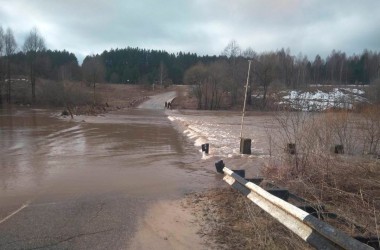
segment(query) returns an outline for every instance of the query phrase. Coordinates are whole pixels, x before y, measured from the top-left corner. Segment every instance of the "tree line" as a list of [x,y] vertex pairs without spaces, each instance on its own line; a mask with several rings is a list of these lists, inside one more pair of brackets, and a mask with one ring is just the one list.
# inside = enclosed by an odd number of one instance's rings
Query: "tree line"
[[83,66],[92,60],[97,60],[104,65],[104,81],[111,83],[125,83],[148,84],[179,84],[183,82],[183,77],[187,69],[199,62],[211,62],[217,60],[218,56],[200,56],[194,53],[186,53],[182,52],[176,53],[171,53],[161,50],[150,50],[128,47],[123,49],[112,49],[109,51],[106,50],[100,54],[87,56],[83,62]]
[[312,61],[304,54],[292,55],[289,49],[259,53],[250,48],[242,49],[236,41],[231,41],[219,55],[209,56],[200,56],[196,54],[180,52],[176,54],[163,51],[148,50],[136,48],[114,49],[96,55],[86,56],[82,66],[83,72],[89,62],[94,60],[98,61],[98,72],[104,72],[104,81],[112,83],[163,84],[193,84],[193,93],[198,101],[198,109],[218,109],[228,93],[228,106],[234,106],[241,101],[243,94],[243,86],[246,80],[248,65],[248,60],[252,60],[251,76],[249,80],[249,87],[248,104],[252,103],[251,94],[253,90],[252,85],[259,86],[262,99],[259,104],[262,108],[266,107],[268,91],[272,85],[295,89],[309,86],[313,84],[326,85],[368,85],[380,77],[380,53],[366,50],[361,53],[348,56],[345,52],[334,50],[324,59],[318,54]]
[[359,55],[355,55],[347,56],[344,52],[333,50],[324,60],[319,54],[313,60],[309,60],[307,56],[300,54],[296,56],[292,55],[289,49],[259,53],[250,48],[243,50],[236,41],[231,41],[225,48],[223,52],[211,63],[206,64],[202,62],[195,65],[186,71],[185,76],[185,82],[193,85],[193,93],[197,99],[199,109],[216,109],[220,108],[221,100],[227,96],[227,106],[233,106],[241,102],[244,97],[244,85],[246,81],[248,66],[248,60],[252,61],[248,90],[247,103],[252,105],[253,84],[262,98],[258,104],[259,108],[265,108],[267,104],[268,92],[269,88],[273,86],[291,89],[297,89],[307,87],[311,85],[366,85],[380,81],[380,53],[371,51],[365,50]]
[[[109,51],[106,50],[99,55],[92,55],[85,58],[84,63],[86,63],[86,59],[97,58],[104,64],[105,70],[105,81],[115,83],[126,83],[130,82],[135,83],[161,83],[166,80],[175,84],[182,83],[187,70],[198,63],[208,64],[220,61],[228,61],[230,65],[234,67],[241,66],[247,67],[247,58],[256,61],[256,69],[267,72],[271,77],[270,81],[276,80],[281,82],[286,86],[292,88],[297,88],[304,85],[315,84],[368,84],[375,79],[379,77],[380,71],[380,53],[365,50],[359,55],[353,55],[349,56],[344,52],[334,50],[324,59],[318,54],[312,61],[305,55],[299,54],[296,56],[291,54],[289,49],[283,49],[273,52],[258,53],[250,48],[242,50],[236,41],[231,41],[220,55],[216,56],[200,56],[194,53],[186,53],[180,52],[176,54],[158,50],[148,50],[137,48],[112,49]],[[245,62],[245,65],[241,65],[241,61]],[[237,69],[233,69],[235,75]]]
[[55,80],[81,80],[81,70],[75,55],[66,51],[57,51],[47,50],[44,39],[38,32],[37,28],[33,28],[27,36],[23,44],[19,45],[16,40],[12,29],[8,27],[5,31],[0,25],[0,106],[5,100],[8,104],[12,102],[12,84],[14,78],[27,77],[30,84],[31,97],[33,104],[36,100],[36,81],[37,77]]
[[[257,53],[251,48],[242,49],[236,41],[231,41],[220,54],[211,56],[207,55],[200,56],[195,53],[171,53],[161,50],[149,50],[129,47],[121,49],[117,48],[94,55],[88,55],[80,66],[75,55],[67,51],[53,51],[46,48],[45,41],[36,28],[31,29],[22,46],[17,44],[12,29],[8,28],[4,30],[0,25],[0,104],[4,100],[11,104],[12,88],[12,76],[28,76],[33,103],[36,98],[35,90],[37,77],[60,81],[64,80],[75,81],[85,81],[95,88],[95,82],[145,84],[192,84],[194,88],[194,94],[198,100],[198,107],[206,109],[218,109],[223,98],[228,94],[230,105],[236,105],[241,98],[243,86],[246,81],[248,65],[248,60],[252,60],[251,76],[249,80],[250,85],[249,92],[253,90],[252,85],[261,87],[262,101],[261,105],[265,106],[268,90],[272,86],[279,86],[295,89],[313,84],[369,84],[380,77],[380,53],[366,50],[358,55],[348,55],[344,52],[334,50],[324,59],[319,55],[311,60],[303,54],[292,55],[289,49],[283,49],[261,53]],[[250,93],[248,97],[248,103],[252,102]]]

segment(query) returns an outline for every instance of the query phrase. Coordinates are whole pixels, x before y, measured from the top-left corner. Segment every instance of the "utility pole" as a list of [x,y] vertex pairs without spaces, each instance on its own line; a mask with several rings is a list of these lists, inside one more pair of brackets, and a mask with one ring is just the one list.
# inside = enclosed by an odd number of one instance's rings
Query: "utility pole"
[[247,138],[243,138],[243,128],[245,112],[247,97],[248,88],[250,71],[252,60],[248,60],[249,63],[248,68],[247,80],[245,88],[245,94],[243,108],[241,123],[240,142],[240,153],[243,154],[251,154],[251,139]]
[[245,96],[244,100],[242,116],[241,123],[241,129],[240,138],[244,138],[242,136],[243,130],[243,126],[245,113],[246,105],[247,94],[249,81],[250,69],[252,60],[248,60],[249,64],[246,84],[245,89]]

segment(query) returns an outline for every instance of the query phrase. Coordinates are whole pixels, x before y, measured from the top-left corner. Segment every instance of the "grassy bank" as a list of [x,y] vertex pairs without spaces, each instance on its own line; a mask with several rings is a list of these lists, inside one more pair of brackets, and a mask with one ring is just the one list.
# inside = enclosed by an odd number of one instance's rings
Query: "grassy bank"
[[[354,237],[359,236],[373,238],[379,237],[380,186],[380,161],[379,157],[380,143],[380,108],[372,106],[364,108],[358,112],[325,112],[321,113],[285,112],[273,113],[273,122],[268,130],[269,156],[262,168],[262,173],[267,182],[274,183],[307,200],[315,209],[320,211],[320,219],[324,219],[328,223]],[[306,249],[307,245],[246,198],[233,190],[226,183],[226,189],[217,189],[190,196],[189,204],[193,204],[201,221],[202,227],[200,234],[208,237],[215,248],[260,249]],[[289,155],[288,144],[296,144],[295,153]],[[327,212],[336,214],[337,218],[333,219],[325,216]]]
[[128,108],[135,107],[149,98],[149,96],[168,91],[172,87],[166,88],[161,86],[143,85],[97,83],[94,90],[93,85],[89,85],[83,82],[61,81],[55,81],[38,79],[36,87],[36,102],[32,105],[31,88],[29,81],[19,79],[12,82],[12,94],[11,103],[14,105],[29,105],[41,107],[48,107],[61,108],[66,111],[69,107],[74,116],[82,114],[93,115],[123,108]]

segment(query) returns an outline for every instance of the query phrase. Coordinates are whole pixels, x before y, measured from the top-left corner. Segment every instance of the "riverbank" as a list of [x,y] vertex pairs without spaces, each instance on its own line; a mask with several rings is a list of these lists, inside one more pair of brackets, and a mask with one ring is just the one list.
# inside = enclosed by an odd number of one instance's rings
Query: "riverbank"
[[[182,128],[182,131],[199,151],[202,144],[210,143],[209,155],[202,155],[203,165],[210,172],[215,171],[214,162],[221,158],[230,169],[245,169],[248,179],[261,174],[268,182],[272,182],[309,201],[315,209],[325,209],[321,213],[330,212],[338,215],[338,219],[324,218],[328,223],[354,237],[377,238],[380,204],[378,198],[380,194],[380,187],[377,181],[380,177],[380,162],[377,155],[365,153],[377,148],[374,143],[370,144],[369,135],[379,139],[379,111],[375,107],[359,113],[345,112],[310,113],[301,112],[265,113],[252,112],[246,117],[243,136],[252,139],[252,155],[240,155],[239,150],[240,116],[239,112],[227,111],[200,111],[180,110],[170,111],[168,115],[173,124]],[[225,185],[225,189],[210,190],[189,196],[191,207],[197,211],[202,234],[216,244],[218,248],[246,248],[265,249],[269,248],[280,249],[284,248],[280,241],[273,240],[273,245],[267,245],[273,235],[283,235],[284,228],[275,223],[273,219],[254,209],[246,198],[234,191],[219,179]],[[287,153],[286,144],[297,138],[297,153],[292,156]],[[288,245],[298,245],[302,250],[306,247],[297,243],[298,238],[290,235],[282,240]],[[344,152],[335,153],[330,147],[340,139],[344,147]],[[261,231],[262,235],[256,236],[247,233]],[[272,228],[268,231],[268,225]]]
[[[135,108],[149,100],[151,96],[155,96],[159,94],[170,92],[176,92],[178,88],[175,86],[171,86],[167,87],[161,86],[121,84],[98,84],[96,88],[97,97],[97,101],[95,105],[83,105],[77,106],[73,105],[66,107],[66,115],[69,115],[69,110],[75,115],[96,115],[118,110],[128,108]],[[164,101],[158,106],[164,108]]]

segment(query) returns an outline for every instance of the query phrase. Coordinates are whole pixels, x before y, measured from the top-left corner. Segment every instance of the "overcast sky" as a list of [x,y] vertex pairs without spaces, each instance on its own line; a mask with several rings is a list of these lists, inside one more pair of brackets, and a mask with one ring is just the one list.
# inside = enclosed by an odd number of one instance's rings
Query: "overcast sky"
[[223,0],[68,0],[0,0],[0,24],[4,30],[9,27],[13,30],[20,49],[23,44],[26,36],[32,28],[36,27],[44,38],[49,49],[66,50],[75,53],[80,61],[87,55],[114,48],[137,47],[151,49],[161,49],[170,52],[193,52],[199,54],[219,55],[229,42],[234,39],[243,49],[250,47],[257,52],[274,51],[283,48],[290,48],[292,54],[296,55],[301,52],[313,60],[317,53],[325,57],[334,49],[344,51],[349,55],[362,52],[365,48],[380,52],[380,0]]

